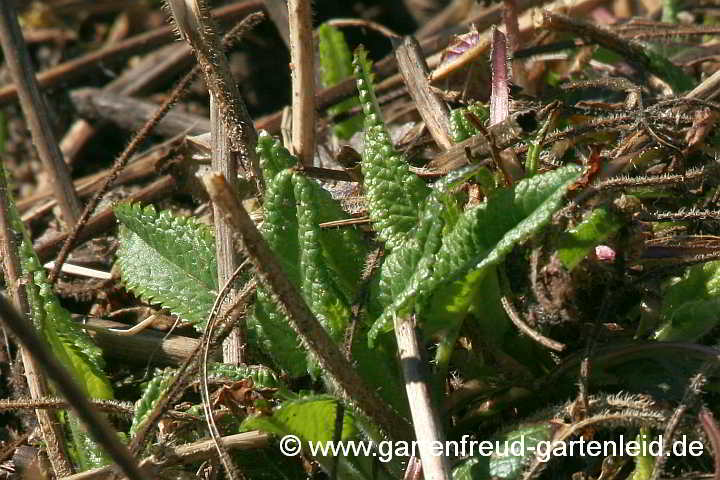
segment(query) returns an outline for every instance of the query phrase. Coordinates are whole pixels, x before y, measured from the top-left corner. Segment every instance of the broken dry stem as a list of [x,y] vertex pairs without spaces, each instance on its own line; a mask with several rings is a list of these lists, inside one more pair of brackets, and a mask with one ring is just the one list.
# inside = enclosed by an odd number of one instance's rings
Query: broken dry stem
[[91,317],[84,319],[82,325],[88,332],[91,337],[102,350],[105,357],[118,360],[124,364],[147,365],[150,361],[153,365],[172,366],[177,366],[187,359],[198,345],[199,341],[195,338],[178,335],[168,335],[152,329],[147,329],[137,334],[129,336],[121,335],[113,329],[127,328],[126,324],[100,318]]
[[424,121],[431,135],[435,141],[442,149],[446,150],[452,147],[453,143],[448,129],[450,113],[447,106],[431,89],[428,81],[429,69],[418,43],[413,37],[406,37],[396,49],[395,53],[400,71],[404,79],[407,89],[415,103],[418,112]]
[[[214,102],[218,103],[219,113],[218,119],[224,123],[224,128],[231,144],[233,155],[228,161],[238,161],[234,157],[238,156],[243,167],[254,175],[260,191],[263,192],[262,179],[256,152],[257,133],[244,101],[232,75],[228,61],[217,34],[217,29],[204,0],[167,0],[174,19],[181,34],[194,50]],[[237,170],[233,170],[231,181],[235,181]]]
[[426,374],[415,327],[414,316],[396,316],[394,327],[398,348],[416,439],[419,443],[419,452],[425,480],[449,480],[451,476],[448,460],[445,455],[437,455],[433,445],[445,445],[445,437],[439,415],[434,407],[430,394],[431,390]]
[[[472,156],[491,154],[491,145],[483,135],[476,135],[453,146],[446,151],[439,154],[428,164],[428,168],[448,172],[468,164],[468,153]],[[518,142],[522,135],[533,129],[536,123],[534,111],[512,113],[506,120],[487,128],[487,133],[493,138],[498,149],[502,150]]]
[[[86,87],[70,91],[70,98],[75,108],[81,116],[93,120],[108,121],[124,130],[134,131],[140,128],[153,118],[159,107],[154,103],[118,93],[108,92],[103,89]],[[207,118],[199,115],[177,111],[171,111],[158,123],[153,132],[154,134],[165,137],[171,137],[179,135],[200,135],[210,131],[210,123]]]
[[340,28],[349,27],[356,27],[374,31],[391,40],[400,39],[401,36],[389,28],[377,22],[365,19],[351,18],[334,18],[325,22],[325,24]]
[[[211,94],[211,122],[212,166],[214,171],[221,172],[229,178],[233,178],[232,185],[233,191],[238,192],[239,186],[237,179],[237,166],[229,139],[231,134],[228,130],[228,126],[223,119],[223,113],[216,96]],[[240,264],[240,256],[234,245],[232,229],[216,205],[213,205],[213,217],[215,229],[215,238],[218,280],[219,285],[225,284]],[[234,330],[229,336],[223,345],[223,360],[225,364],[240,365],[244,363],[243,357],[245,334],[240,330]],[[231,301],[236,294],[233,288],[228,296]]]
[[315,73],[311,10],[311,0],[289,0],[288,5],[291,62],[292,96],[292,151],[301,161],[303,165],[312,166],[314,162],[315,142]]

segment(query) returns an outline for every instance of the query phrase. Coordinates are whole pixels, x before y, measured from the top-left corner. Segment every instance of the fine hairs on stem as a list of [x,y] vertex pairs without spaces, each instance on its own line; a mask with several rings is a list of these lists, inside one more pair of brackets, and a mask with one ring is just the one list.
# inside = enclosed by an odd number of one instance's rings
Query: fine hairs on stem
[[[232,76],[229,63],[220,45],[216,27],[203,0],[169,0],[168,4],[181,35],[193,48],[210,92],[210,113],[212,170],[224,175],[229,181],[233,191],[238,192],[238,157],[246,170],[252,171],[259,192],[264,191],[256,151],[257,133],[238,88]],[[213,205],[218,271],[218,283],[223,284],[231,277],[240,264],[240,259],[235,249],[230,226],[217,207]],[[232,333],[223,346],[223,361],[230,364],[244,364],[243,354],[244,334],[241,329]]]

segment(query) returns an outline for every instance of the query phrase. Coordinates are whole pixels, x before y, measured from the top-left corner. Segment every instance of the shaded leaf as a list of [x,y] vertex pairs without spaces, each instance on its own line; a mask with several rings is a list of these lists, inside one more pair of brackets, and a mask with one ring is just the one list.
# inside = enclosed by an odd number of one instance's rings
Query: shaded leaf
[[690,90],[695,87],[696,83],[694,79],[687,75],[684,71],[669,60],[666,56],[661,53],[651,44],[643,43],[642,46],[649,60],[649,64],[647,68],[653,73],[668,83],[672,89],[674,93],[679,94]]
[[699,265],[688,267],[683,276],[674,278],[668,281],[663,291],[663,304],[661,310],[661,323],[654,335],[654,339],[662,341],[693,341],[701,337],[715,327],[720,320],[720,262],[715,261]]
[[148,417],[154,408],[157,402],[170,385],[174,377],[175,369],[167,369],[157,373],[148,383],[139,399],[135,402],[135,410],[130,429],[130,435],[134,436],[140,426]]
[[485,456],[475,456],[464,460],[455,466],[452,471],[452,480],[477,480],[489,478],[489,457]]
[[471,137],[480,133],[477,129],[467,118],[467,112],[471,113],[477,117],[482,123],[489,118],[489,111],[487,107],[480,103],[474,103],[467,107],[456,108],[451,111],[450,120],[450,131],[452,138],[455,143],[461,142]]
[[482,480],[490,478],[513,480],[521,478],[525,468],[535,457],[539,442],[545,442],[551,439],[552,429],[549,423],[528,425],[497,436],[483,443],[476,444],[474,451],[464,452],[471,457],[457,465],[452,472],[452,480]]
[[209,378],[222,378],[234,381],[239,381],[245,379],[252,379],[255,387],[262,388],[279,388],[285,385],[281,382],[276,373],[269,368],[261,365],[235,365],[220,363],[213,363],[208,366],[208,374]]
[[636,441],[640,447],[640,453],[634,456],[635,468],[629,479],[631,480],[650,480],[655,464],[655,458],[648,451],[648,444],[653,440],[650,429],[643,426],[637,436]]
[[572,270],[584,259],[594,246],[602,242],[619,230],[622,226],[620,219],[605,207],[600,207],[593,210],[589,216],[575,227],[567,232],[561,239],[556,254],[558,258],[568,270]]
[[[285,402],[269,416],[256,416],[246,419],[240,428],[247,430],[256,429],[282,437],[288,435],[295,435],[301,440],[304,451],[310,453],[308,442],[325,445],[334,440],[336,420],[339,411],[337,399],[323,394]],[[343,455],[339,451],[336,478],[341,479],[364,479],[389,478],[382,470],[373,469],[373,455]],[[359,422],[352,411],[343,408],[342,429],[338,438],[344,442],[352,439],[361,440]],[[332,469],[335,458],[331,455],[318,454],[314,457],[327,473]]]
[[497,438],[497,441],[501,442],[498,450],[494,451],[490,458],[489,467],[489,473],[494,478],[512,480],[521,478],[524,469],[536,456],[536,448],[540,442],[545,442],[551,440],[552,429],[549,423],[544,423],[537,425],[531,425],[512,431]]

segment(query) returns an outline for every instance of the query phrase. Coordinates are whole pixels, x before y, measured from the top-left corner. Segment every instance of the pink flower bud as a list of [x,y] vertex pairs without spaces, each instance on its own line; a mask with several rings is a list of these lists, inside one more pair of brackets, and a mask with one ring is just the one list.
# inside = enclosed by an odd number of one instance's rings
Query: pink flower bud
[[606,262],[611,263],[615,261],[616,252],[610,247],[606,245],[599,245],[595,247],[595,254],[598,260],[602,262]]

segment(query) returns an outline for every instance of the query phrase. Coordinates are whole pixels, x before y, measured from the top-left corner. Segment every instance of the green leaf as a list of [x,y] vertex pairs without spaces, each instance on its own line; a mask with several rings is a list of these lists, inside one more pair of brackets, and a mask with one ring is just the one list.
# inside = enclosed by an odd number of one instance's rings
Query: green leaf
[[537,172],[540,154],[543,148],[543,140],[552,126],[557,123],[564,123],[563,121],[557,122],[557,116],[553,114],[547,116],[540,128],[538,129],[533,138],[534,139],[527,141],[528,149],[526,156],[525,167],[526,176],[529,177],[534,176]]
[[355,73],[358,78],[357,83],[360,99],[365,116],[365,141],[361,165],[370,218],[379,238],[385,242],[387,250],[391,250],[401,245],[410,238],[410,231],[417,225],[420,212],[420,205],[431,191],[421,179],[411,172],[405,158],[394,150],[391,139],[384,126],[380,109],[375,96],[370,63],[367,58],[367,52],[362,48],[357,48],[354,59]]
[[592,248],[605,240],[616,232],[622,227],[622,223],[619,218],[605,207],[600,207],[593,210],[589,216],[574,228],[570,230],[561,238],[557,253],[558,258],[568,270],[572,270],[585,258]]
[[[303,235],[308,225],[300,225],[303,212],[313,209],[313,205],[304,205],[300,207],[295,195],[296,173],[288,168],[276,174],[267,184],[265,199],[265,220],[262,231],[271,248],[280,260],[289,280],[301,289],[304,297],[308,300],[307,292],[303,290],[302,260],[305,259],[305,267],[310,269],[304,248],[311,248],[317,255],[318,242],[316,237],[311,235],[307,240]],[[255,329],[263,349],[269,353],[277,364],[293,376],[299,376],[308,371],[308,351],[300,346],[300,340],[289,321],[266,289],[261,287],[258,292],[255,310]],[[312,297],[308,303],[312,311],[323,301]],[[327,325],[327,317],[322,320]],[[308,283],[312,287],[312,279]],[[261,158],[264,153],[259,151]],[[336,300],[335,295],[330,301]]]
[[525,170],[526,170],[528,176],[532,176],[536,174],[540,153],[542,149],[542,144],[534,142],[530,142],[528,146],[528,150],[526,156]]
[[323,86],[327,87],[335,85],[346,79],[353,74],[352,61],[352,55],[342,32],[338,29],[328,24],[323,24],[317,29],[321,73]]
[[654,338],[659,341],[695,341],[713,329],[717,325],[720,318],[720,299],[704,300],[688,301],[677,307],[671,310],[663,311],[662,317],[665,321],[663,325],[656,331]]
[[453,468],[452,473],[452,480],[483,480],[489,478],[489,458],[486,456],[475,456],[464,460]]
[[157,373],[148,383],[141,396],[135,404],[135,410],[130,429],[130,435],[134,436],[142,423],[146,420],[160,398],[170,385],[174,377],[175,369],[167,369]]
[[525,468],[535,457],[539,443],[551,441],[552,428],[549,423],[526,425],[526,426],[492,438],[486,442],[477,444],[473,447],[468,446],[465,455],[471,455],[468,459],[457,465],[452,472],[452,480],[483,480],[491,478],[496,479],[513,480],[521,478]]
[[[392,251],[383,264],[380,277],[378,298],[383,308],[390,305],[397,296],[403,293],[407,287],[409,279],[421,278],[431,264],[435,254],[441,246],[442,236],[446,221],[446,216],[438,213],[442,204],[438,199],[438,195],[433,194],[426,203],[419,226],[412,230],[413,235],[399,248]],[[419,270],[423,271],[413,277],[413,273]]]
[[652,45],[645,42],[640,44],[649,60],[648,70],[668,83],[675,94],[679,94],[691,90],[696,84],[695,80],[686,74],[682,69],[673,63],[661,53]]
[[68,450],[71,458],[77,465],[78,471],[84,471],[100,467],[111,464],[112,460],[98,444],[88,435],[82,422],[75,415],[65,414],[67,419],[66,423],[70,431],[70,436],[71,442],[68,446]]
[[[289,168],[276,172],[277,166],[296,164],[295,159],[276,141],[264,138],[258,149],[267,182],[265,201],[265,220],[262,231],[270,246],[280,260],[289,280],[298,286],[313,313],[336,340],[341,340],[350,318],[350,306],[356,297],[368,248],[361,232],[355,229],[320,229],[319,223],[345,218],[347,215],[331,194],[316,182]],[[308,368],[307,350],[299,347],[299,340],[289,322],[265,289],[259,289],[253,325],[262,348],[269,352],[277,364],[294,376],[302,375]]]
[[[273,138],[268,132],[261,130],[258,135],[258,141],[256,149],[264,179],[266,184],[270,184],[278,173],[299,164],[297,159],[288,152],[277,139]],[[272,210],[266,209],[269,213]]]
[[35,325],[43,334],[53,353],[71,372],[78,384],[82,386],[90,397],[101,399],[113,399],[112,388],[104,372],[104,362],[101,351],[82,329],[80,325],[73,321],[69,312],[61,306],[50,285],[43,269],[24,241],[23,248],[25,255],[32,254],[23,258],[24,270],[32,276],[33,282],[26,287]]
[[332,279],[323,251],[323,245],[320,239],[322,234],[319,225],[319,212],[320,202],[315,201],[323,190],[313,181],[299,175],[295,175],[295,197],[298,203],[299,238],[301,246],[300,257],[301,289],[311,309],[320,322],[336,341],[342,339],[350,317],[350,303],[352,299],[345,297]]
[[[285,402],[269,416],[256,416],[246,419],[240,427],[245,430],[259,430],[279,436],[294,435],[299,438],[306,453],[310,453],[308,442],[325,445],[334,440],[336,422],[339,404],[336,398],[325,395],[318,395]],[[338,461],[336,479],[369,479],[377,478],[376,473],[382,478],[388,478],[382,471],[376,472],[372,465],[373,457],[369,455],[347,456],[341,454],[337,456]],[[343,408],[342,431],[338,437],[340,441],[357,440],[361,439],[359,422],[352,410]],[[314,457],[327,473],[332,469],[334,459],[331,454],[325,455],[318,454]]]
[[552,433],[552,429],[550,423],[543,423],[538,425],[531,425],[502,435],[496,439],[500,442],[500,448],[491,454],[489,465],[489,472],[492,478],[514,480],[522,477],[523,470],[536,456],[536,448],[540,442],[546,442],[550,440]]
[[[390,305],[395,297],[403,292],[416,269],[427,268],[434,255],[440,247],[442,236],[451,230],[462,214],[458,201],[452,191],[485,169],[477,165],[471,165],[452,172],[434,184],[431,192],[422,203],[417,224],[402,247],[393,250],[382,265],[380,277],[376,287],[372,292],[371,302],[377,302],[381,308]],[[425,262],[420,265],[422,258]],[[421,278],[420,273],[416,278]]]
[[446,315],[450,324],[454,316],[459,320],[465,315],[484,276],[489,268],[499,264],[514,247],[536,234],[549,223],[553,214],[562,205],[567,187],[579,176],[581,169],[575,166],[568,166],[521,181],[511,189],[497,192],[486,204],[469,211],[459,220],[451,234],[444,237],[442,246],[437,255],[437,261],[432,276],[418,288],[423,297],[433,297],[429,302],[433,310],[427,314],[430,319],[439,319]]
[[280,310],[270,293],[263,288],[258,288],[253,317],[248,319],[248,326],[254,330],[259,348],[268,353],[278,367],[283,369],[292,377],[298,377],[304,375],[308,370],[308,351],[302,346],[296,332],[289,326],[287,318]]
[[478,129],[468,120],[466,114],[469,112],[473,114],[482,122],[489,118],[489,110],[486,105],[479,103],[474,103],[467,107],[462,107],[452,110],[450,117],[450,131],[452,138],[455,143],[459,143],[471,137],[480,133]]
[[371,343],[380,332],[391,331],[393,316],[406,313],[417,303],[421,308],[427,302],[431,309],[426,314],[427,318],[445,322],[449,328],[464,318],[488,268],[497,264],[518,244],[526,240],[548,224],[552,215],[561,205],[568,185],[580,175],[580,167],[568,166],[559,169],[518,182],[513,188],[496,192],[485,204],[472,208],[463,214],[449,233],[443,236],[442,244],[436,254],[424,259],[427,265],[416,270],[403,292],[397,296],[394,302],[375,323],[368,335]]
[[[321,73],[323,86],[327,88],[335,85],[353,75],[352,60],[352,55],[342,32],[331,25],[323,24],[318,29],[318,43]],[[334,133],[341,139],[348,139],[362,128],[363,121],[362,116],[356,115],[333,126]],[[331,116],[343,113],[359,105],[358,97],[352,97],[328,109]]]
[[146,301],[160,304],[182,319],[191,323],[199,330],[203,329],[218,290],[217,267],[215,256],[215,242],[210,228],[193,219],[174,215],[167,211],[157,212],[153,206],[142,208],[139,204],[121,203],[113,209],[120,223],[119,236],[120,246],[117,253],[117,263],[125,286],[136,295]]
[[261,365],[235,365],[219,363],[213,363],[208,366],[208,374],[209,378],[221,378],[233,381],[239,381],[245,379],[252,379],[255,387],[262,388],[279,388],[284,386],[283,382],[279,379],[276,373],[269,368]]
[[[246,430],[256,429],[279,436],[292,434],[300,437],[303,442],[312,441],[325,442],[333,440],[338,406],[338,400],[331,396],[323,395],[305,397],[301,399],[284,402],[280,407],[276,408],[271,416],[257,415],[243,421],[242,428]],[[343,428],[340,440],[346,440],[352,438],[358,434],[353,413],[347,410],[343,419]]]
[[[55,357],[67,368],[74,379],[90,398],[113,399],[113,390],[104,371],[105,366],[101,351],[93,342],[81,326],[72,320],[71,315],[59,302],[33,248],[28,234],[10,196],[8,205],[12,229],[21,234],[22,240],[18,254],[22,265],[22,271],[33,323],[47,343]],[[72,414],[68,422],[72,440],[70,449],[80,469],[84,470],[105,465],[110,462],[104,451],[93,442],[78,419]],[[6,176],[4,167],[0,162],[0,175]]]
[[395,411],[406,418],[410,418],[409,406],[404,385],[404,379],[397,356],[397,347],[394,336],[387,336],[380,338],[371,349],[366,341],[367,328],[362,328],[357,331],[353,339],[352,354],[352,360],[357,371],[380,396],[383,400],[393,407]]
[[663,291],[663,303],[660,316],[660,326],[654,334],[655,339],[661,341],[694,341],[701,337],[714,328],[720,320],[720,260],[699,265],[688,267],[683,277],[676,277],[667,282]]
[[53,353],[71,372],[74,378],[91,398],[112,399],[114,394],[104,371],[104,362],[101,351],[92,341],[79,324],[73,321],[70,314],[60,303],[47,279],[45,272],[29,242],[23,240],[21,247],[21,258],[24,274],[31,279],[26,285],[33,321],[37,329],[43,334]]
[[[347,216],[338,203],[318,184],[290,168],[265,177],[272,178],[267,184],[263,233],[280,260],[290,280],[297,285],[312,311],[336,340],[340,341],[345,332],[350,315],[350,306],[357,296],[368,247],[362,233],[355,229],[319,229],[319,223],[343,218]],[[254,323],[257,336],[265,350],[270,353],[275,362],[293,376],[302,375],[307,369],[313,374],[312,362],[308,363],[307,350],[299,345],[299,341],[288,321],[264,289],[259,289],[255,312]],[[394,348],[368,349],[360,333],[353,347],[353,358],[361,374],[388,402],[397,407],[407,407],[400,375],[395,361]],[[275,141],[274,154],[281,158],[293,158]],[[345,468],[356,471],[362,468],[354,462],[344,462]],[[379,372],[377,365],[385,365]],[[323,413],[323,419],[329,418]]]
[[[270,180],[270,176],[266,174],[267,186],[264,201],[265,220],[262,224],[261,231],[280,261],[283,268],[288,277],[294,284],[299,285],[300,281],[300,243],[296,201],[294,191],[294,171],[287,169],[281,171]],[[264,158],[259,150],[260,159]]]
[[[489,268],[487,273],[480,284],[478,290],[482,292],[482,295],[477,295],[471,307],[474,314],[477,318],[476,326],[483,337],[488,343],[492,343],[496,345],[502,345],[505,335],[514,328],[501,304],[501,298],[502,294],[499,283],[497,268]],[[429,325],[427,330],[433,330],[433,325]],[[518,356],[520,352],[513,352],[514,356]],[[437,325],[436,329],[443,325]]]

